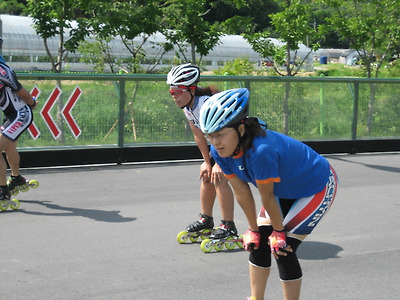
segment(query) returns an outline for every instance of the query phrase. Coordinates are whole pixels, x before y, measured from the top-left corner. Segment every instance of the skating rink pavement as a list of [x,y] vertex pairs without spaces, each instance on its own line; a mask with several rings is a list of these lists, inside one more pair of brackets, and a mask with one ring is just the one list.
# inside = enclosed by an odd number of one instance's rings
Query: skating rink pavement
[[[178,244],[176,235],[198,217],[200,211],[198,174],[200,162],[75,167],[70,168],[29,169],[22,172],[26,178],[39,180],[40,187],[15,196],[22,202],[19,210],[0,212],[1,239],[0,250],[0,300],[88,299],[231,299],[244,300],[250,293],[248,274],[247,253],[243,250],[202,253],[199,243]],[[300,247],[298,253],[304,274],[301,300],[393,300],[400,299],[399,269],[400,265],[400,153],[379,154],[331,155],[327,157],[339,175],[339,190],[332,208],[316,229]],[[265,299],[282,299],[282,293],[274,261]],[[241,210],[236,202],[235,207],[236,224],[241,234],[247,230],[247,223]],[[219,206],[215,205],[214,216],[219,225],[220,216]]]

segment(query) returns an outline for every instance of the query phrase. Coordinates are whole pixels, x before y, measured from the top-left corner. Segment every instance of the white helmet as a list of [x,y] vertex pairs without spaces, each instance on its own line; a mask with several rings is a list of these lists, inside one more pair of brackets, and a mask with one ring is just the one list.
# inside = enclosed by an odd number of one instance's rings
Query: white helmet
[[228,90],[212,95],[203,105],[200,112],[200,124],[201,130],[205,133],[212,133],[220,130],[226,127],[234,125],[238,123],[248,115],[248,105],[249,91],[245,88],[234,89]]
[[179,65],[171,69],[167,76],[167,81],[165,82],[169,85],[173,85],[180,86],[178,85],[186,86],[190,86],[195,84],[199,81],[200,77],[200,72],[199,68],[195,65],[190,64],[192,63],[189,63],[185,64]]

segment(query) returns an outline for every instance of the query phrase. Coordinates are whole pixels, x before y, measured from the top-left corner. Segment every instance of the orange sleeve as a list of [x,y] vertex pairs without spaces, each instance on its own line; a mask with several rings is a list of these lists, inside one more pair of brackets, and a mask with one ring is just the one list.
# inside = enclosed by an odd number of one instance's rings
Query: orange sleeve
[[234,174],[224,174],[227,179],[228,177],[228,179],[236,177],[237,176],[233,173]]
[[259,184],[267,184],[272,182],[276,182],[276,183],[281,181],[280,177],[275,177],[277,178],[270,178],[262,180],[256,180],[256,183]]

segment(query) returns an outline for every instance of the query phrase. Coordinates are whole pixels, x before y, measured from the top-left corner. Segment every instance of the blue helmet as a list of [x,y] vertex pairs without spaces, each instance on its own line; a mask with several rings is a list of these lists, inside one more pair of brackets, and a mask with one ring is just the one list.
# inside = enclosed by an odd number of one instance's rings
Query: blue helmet
[[245,88],[234,89],[228,90],[215,94],[208,99],[203,105],[200,112],[200,124],[201,130],[205,133],[212,133],[220,130],[224,128],[238,123],[248,115],[248,107],[249,91]]

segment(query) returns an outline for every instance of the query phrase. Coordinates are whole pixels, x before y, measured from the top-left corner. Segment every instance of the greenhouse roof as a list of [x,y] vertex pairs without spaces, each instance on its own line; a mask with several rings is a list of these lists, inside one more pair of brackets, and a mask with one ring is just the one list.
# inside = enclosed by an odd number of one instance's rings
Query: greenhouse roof
[[[33,18],[29,17],[0,14],[0,19],[2,22],[2,31],[0,34],[4,40],[2,50],[3,56],[7,56],[15,62],[17,62],[19,57],[30,57],[29,60],[32,64],[40,57],[47,57],[46,51],[43,39],[37,34],[34,27]],[[220,37],[219,44],[214,47],[207,55],[203,57],[203,61],[208,61],[215,67],[240,57],[245,57],[254,63],[260,63],[263,59],[258,53],[254,51],[249,43],[241,35],[224,35]],[[146,59],[156,59],[162,51],[162,47],[160,45],[167,42],[166,37],[161,33],[155,33],[148,38],[142,47],[146,54]],[[112,50],[112,54],[116,57],[130,57],[131,53],[124,45],[120,37],[115,37],[110,43]],[[49,49],[53,56],[57,56],[58,46],[58,37],[52,37],[47,40]],[[163,60],[172,62],[177,57],[178,47],[176,46],[174,50],[168,52],[163,55]],[[304,59],[312,50],[301,44],[296,56]],[[80,57],[83,55],[77,51],[74,53],[70,53],[68,57]],[[270,38],[271,42],[278,45],[284,44],[276,39]],[[191,58],[189,46],[184,55],[189,59]],[[64,40],[68,41],[69,35],[69,30],[65,30]],[[142,37],[138,37],[133,40],[138,44],[143,42]],[[72,27],[77,23],[72,22]],[[311,56],[306,59],[311,61]],[[86,40],[90,41],[91,37]]]

